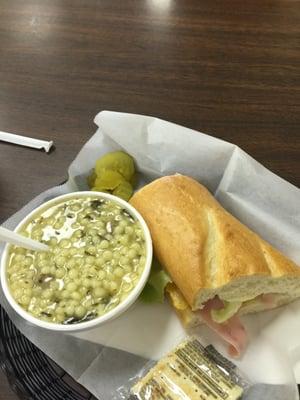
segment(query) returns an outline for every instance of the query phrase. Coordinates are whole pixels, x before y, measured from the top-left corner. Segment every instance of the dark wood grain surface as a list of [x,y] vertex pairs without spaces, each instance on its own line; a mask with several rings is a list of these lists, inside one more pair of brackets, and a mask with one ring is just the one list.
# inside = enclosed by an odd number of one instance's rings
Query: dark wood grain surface
[[[67,167],[78,151],[95,130],[92,118],[102,109],[147,114],[163,118],[235,143],[277,174],[299,187],[300,183],[300,3],[296,0],[253,0],[249,1],[173,0],[0,0],[0,130],[46,139],[53,139],[57,148],[49,154],[0,142],[0,223],[40,192],[63,181],[67,174]],[[0,399],[15,399],[8,389],[4,378],[0,377]]]

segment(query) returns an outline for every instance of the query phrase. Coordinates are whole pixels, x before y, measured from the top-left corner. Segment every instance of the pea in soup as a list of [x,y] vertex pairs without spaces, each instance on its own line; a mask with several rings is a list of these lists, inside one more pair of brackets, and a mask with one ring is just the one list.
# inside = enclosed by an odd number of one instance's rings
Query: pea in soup
[[136,285],[144,269],[146,258],[146,247],[144,235],[140,223],[119,205],[112,201],[91,196],[75,198],[58,203],[40,213],[21,230],[21,234],[43,242],[51,248],[48,252],[36,252],[15,246],[11,247],[7,271],[8,284],[12,295],[18,304],[35,317],[48,322],[64,324],[78,323],[90,320],[102,315],[111,310],[124,300]]

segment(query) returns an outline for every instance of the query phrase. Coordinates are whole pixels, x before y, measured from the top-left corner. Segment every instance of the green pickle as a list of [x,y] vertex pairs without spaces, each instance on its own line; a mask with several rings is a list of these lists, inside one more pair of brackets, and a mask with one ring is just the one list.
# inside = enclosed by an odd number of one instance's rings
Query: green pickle
[[121,183],[126,182],[122,175],[116,171],[112,170],[102,170],[101,172],[98,176],[95,181],[95,185],[94,186],[102,189],[109,190],[113,190],[118,187]]
[[241,302],[230,302],[224,301],[224,306],[222,309],[214,310],[216,309],[211,310],[211,316],[214,322],[221,323],[225,322],[237,313],[242,304]]
[[91,191],[102,192],[106,193],[110,193],[110,191],[96,187],[92,187],[91,190]]
[[124,152],[119,151],[107,153],[107,154],[97,160],[95,168],[87,179],[88,186],[93,191],[98,191],[111,193],[127,201],[130,199],[133,193],[133,187],[136,180],[134,163],[133,158]]
[[95,169],[97,176],[100,176],[102,170],[110,170],[115,171],[119,173],[124,177],[126,181],[130,181],[133,176],[135,171],[133,158],[124,152],[120,151],[108,153],[96,161],[96,165]]
[[88,176],[87,181],[89,188],[91,188],[95,185],[95,181],[97,177],[97,176],[94,169],[93,170],[90,176]]
[[128,182],[125,181],[121,183],[111,192],[116,196],[117,196],[127,201],[130,199],[133,193],[133,189],[131,184]]

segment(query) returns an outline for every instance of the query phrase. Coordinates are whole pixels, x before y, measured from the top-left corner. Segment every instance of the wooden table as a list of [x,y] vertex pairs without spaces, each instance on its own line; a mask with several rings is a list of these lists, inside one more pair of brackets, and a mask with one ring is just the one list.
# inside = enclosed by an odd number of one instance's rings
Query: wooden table
[[[68,165],[85,142],[95,130],[92,117],[102,109],[154,115],[235,143],[274,172],[294,184],[300,187],[300,3],[296,0],[213,1],[209,0],[88,0],[0,0],[0,130],[46,139],[54,140],[56,149],[49,154],[0,142],[0,223],[40,192],[60,183],[66,178]],[[0,399],[17,399],[6,386],[5,377],[0,378]]]

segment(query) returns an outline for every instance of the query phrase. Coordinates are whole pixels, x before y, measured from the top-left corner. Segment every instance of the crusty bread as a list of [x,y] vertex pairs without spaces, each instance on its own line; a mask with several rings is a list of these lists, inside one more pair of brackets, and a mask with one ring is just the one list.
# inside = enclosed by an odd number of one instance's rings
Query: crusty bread
[[156,255],[171,277],[192,310],[202,308],[204,302],[217,295],[223,300],[232,301],[247,301],[263,293],[276,293],[289,294],[290,299],[300,297],[300,268],[230,214],[216,201],[206,188],[193,179],[182,175],[177,174],[158,179],[145,186],[134,195],[130,202],[143,216],[150,230]]

